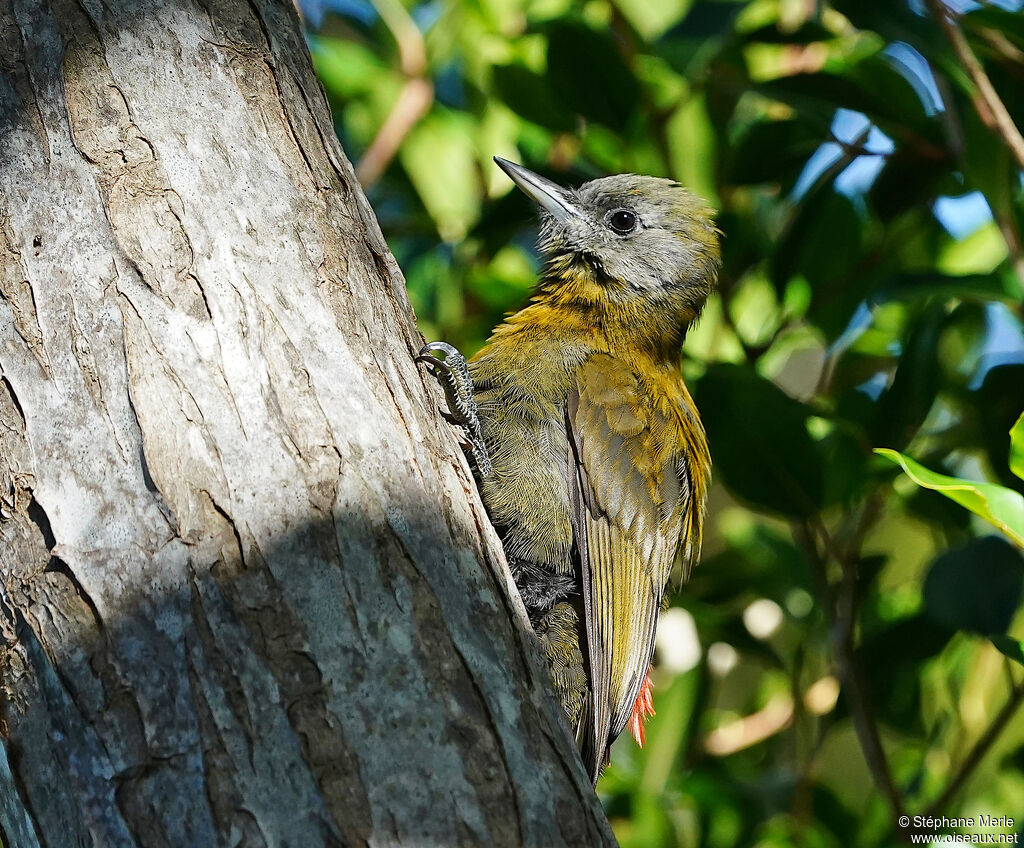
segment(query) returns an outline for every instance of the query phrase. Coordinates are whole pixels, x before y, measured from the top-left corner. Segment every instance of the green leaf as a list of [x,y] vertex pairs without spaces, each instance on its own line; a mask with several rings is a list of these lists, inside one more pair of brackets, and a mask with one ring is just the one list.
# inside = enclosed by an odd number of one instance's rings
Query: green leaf
[[805,118],[816,118],[823,128],[827,129],[837,108],[845,108],[869,114],[873,111],[872,98],[867,95],[856,82],[838,74],[820,72],[794,74],[759,84],[757,90],[764,96],[787,103]]
[[1019,552],[1000,537],[990,536],[973,540],[943,553],[934,560],[925,580],[923,594],[926,609],[930,618],[938,624],[951,630],[977,633],[984,636],[1004,632],[1009,626],[1020,601],[1024,578],[1024,560]]
[[1024,295],[1020,281],[1010,268],[987,274],[946,275],[936,271],[910,272],[900,274],[891,278],[872,295],[872,302],[877,303],[893,300],[905,301],[922,300],[936,296],[973,301],[1001,300],[1010,303],[1018,303]]
[[505,104],[522,117],[539,125],[557,131],[567,131],[573,129],[575,124],[572,114],[558,103],[547,79],[519,64],[494,66],[493,71],[493,78],[498,95],[504,100]]
[[732,35],[734,22],[743,7],[740,3],[718,2],[711,0],[698,0],[691,7],[682,21],[667,32],[657,43],[657,53],[685,77],[696,78],[703,72]]
[[744,41],[791,45],[828,41],[835,38],[835,34],[818,22],[812,21],[805,21],[797,29],[790,31],[780,28],[780,22],[776,21],[744,34]]
[[922,466],[912,459],[890,449],[877,448],[874,452],[901,466],[914,482],[923,487],[937,491],[985,519],[1004,532],[1019,546],[1024,548],[1024,496],[1001,485],[965,480],[937,473]]
[[950,174],[949,161],[942,159],[921,155],[915,148],[897,149],[886,159],[883,167],[868,193],[871,204],[883,222],[891,222],[899,215],[913,208],[927,208],[943,190],[954,194],[957,190],[957,184]]
[[[973,414],[963,424],[964,438],[968,444],[980,445],[999,483],[1024,494],[1024,486],[1019,475],[1013,471],[1014,455],[1014,437],[1020,432],[1016,424],[1024,407],[1024,362],[1006,362],[993,366],[985,375],[982,383],[964,398]],[[955,351],[953,356],[960,356],[959,351]],[[1018,446],[1021,436],[1016,436]]]
[[795,517],[805,517],[816,512],[824,502],[824,472],[818,448],[807,430],[808,409],[751,369],[734,365],[716,364],[710,366],[697,385],[696,399],[708,433],[716,472],[736,495],[763,510]]
[[547,70],[554,92],[565,108],[598,122],[616,131],[622,131],[628,119],[639,103],[641,92],[635,77],[625,62],[610,34],[596,31],[580,23],[559,23],[551,27],[548,35]]
[[1010,470],[1017,476],[1024,480],[1024,411],[1010,430],[1010,447],[1009,462]]
[[717,193],[716,168],[717,147],[714,127],[708,109],[707,97],[693,96],[686,99],[668,120],[665,128],[670,147],[669,158],[673,174],[682,182],[714,206],[720,203]]
[[459,242],[479,214],[480,190],[475,151],[472,146],[472,122],[461,113],[436,108],[411,131],[400,150],[399,157],[410,180],[443,239],[450,242]]
[[826,505],[839,504],[852,505],[863,495],[863,486],[868,477],[867,473],[868,457],[859,439],[849,432],[836,428],[818,442],[818,450],[825,468],[827,468],[824,501]]
[[689,5],[688,0],[660,0],[656,3],[649,0],[616,0],[615,6],[647,41],[655,40],[678,21]]
[[941,653],[950,640],[949,629],[941,625],[923,611],[890,623],[878,621],[873,628],[865,629],[863,643],[856,648],[857,663],[862,669],[870,670],[871,688],[877,717],[887,725],[910,732],[920,722],[921,668],[925,662]]
[[958,240],[951,239],[939,249],[935,264],[938,271],[949,275],[992,274],[1008,256],[1006,244],[996,222],[987,222],[970,235]]
[[835,0],[830,5],[859,29],[879,33],[887,42],[902,41],[913,46],[924,55],[931,57],[949,49],[937,22],[928,15],[923,16],[912,11],[912,4],[882,0]]
[[1013,187],[1016,171],[1013,160],[1008,149],[980,118],[974,108],[970,95],[966,91],[956,90],[952,98],[958,109],[966,110],[962,124],[965,149],[970,150],[970,154],[961,157],[966,189],[976,189],[982,192],[996,219],[1009,213],[1014,193]]
[[310,50],[317,73],[328,92],[335,97],[352,97],[369,91],[379,84],[381,76],[395,76],[371,50],[357,42],[320,35],[310,38]]
[[991,635],[989,638],[991,642],[999,651],[1012,660],[1024,666],[1024,643],[1006,635]]
[[931,409],[941,385],[940,364],[937,355],[939,340],[947,318],[944,303],[931,303],[921,314],[913,316],[909,329],[901,340],[902,348],[894,377],[878,398],[870,435],[872,443],[907,445],[915,435]]
[[876,118],[881,128],[898,141],[905,137],[912,138],[912,132],[922,136],[934,144],[940,144],[944,137],[937,118],[928,113],[921,99],[921,94],[883,55],[877,54],[868,57],[856,64],[850,71],[850,75],[859,85],[871,102],[866,114]]
[[885,132],[897,141],[908,137],[918,142],[923,138],[936,150],[941,150],[942,130],[936,117],[928,114],[918,92],[884,57],[876,54],[867,57],[844,70],[843,74],[824,72],[793,74],[762,83],[757,89],[767,97],[787,103],[805,117],[811,117],[830,124],[836,108],[844,108],[864,113]]
[[859,305],[875,284],[871,273],[855,272],[862,261],[866,230],[864,222],[850,199],[833,191],[830,187],[824,186],[817,190],[813,190],[801,203],[793,221],[778,244],[771,268],[772,277],[780,293],[794,276],[803,275],[812,288],[812,299],[808,316],[831,340],[841,333]]
[[739,141],[732,156],[729,176],[732,183],[739,185],[773,182],[784,182],[788,188],[805,166],[807,161],[825,139],[820,129],[805,121],[794,118],[790,119],[761,121],[750,126]]

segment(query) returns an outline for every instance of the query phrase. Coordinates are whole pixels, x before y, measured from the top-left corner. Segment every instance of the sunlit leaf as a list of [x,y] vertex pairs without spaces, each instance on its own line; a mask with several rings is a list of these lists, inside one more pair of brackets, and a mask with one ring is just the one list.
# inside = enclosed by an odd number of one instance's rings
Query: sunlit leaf
[[1019,477],[1024,479],[1024,413],[1022,413],[1010,431],[1010,444],[1009,465],[1012,472]]
[[716,145],[714,129],[710,121],[705,97],[695,96],[685,100],[668,121],[666,131],[670,144],[669,154],[673,175],[689,188],[707,199],[715,206],[719,203],[715,174]]
[[874,452],[901,466],[911,479],[920,486],[937,491],[955,501],[991,523],[1009,536],[1018,545],[1024,548],[1024,496],[1012,490],[996,484],[965,480],[937,473],[922,466],[912,459],[890,449],[876,448]]
[[646,39],[656,39],[668,28],[677,22],[689,4],[689,0],[659,0],[655,2],[648,0],[616,0],[615,5]]
[[453,112],[434,112],[422,121],[411,131],[400,152],[401,162],[427,210],[436,223],[440,236],[447,241],[456,241],[464,235],[479,211],[480,199],[480,186],[475,165],[476,157],[470,141],[466,116]]
[[972,234],[961,240],[950,240],[944,248],[940,250],[936,266],[940,272],[950,275],[977,274],[992,274],[1007,256],[1006,243],[995,223],[990,222],[984,225]]
[[318,36],[310,40],[310,50],[316,70],[326,89],[332,94],[350,96],[366,91],[380,84],[381,77],[389,75],[389,71],[380,58],[365,46],[356,42],[324,36]]
[[938,25],[930,16],[917,13],[914,4],[889,0],[833,0],[832,5],[857,27],[867,30],[873,30],[881,35],[888,41],[906,42],[930,56],[940,55],[949,48]]

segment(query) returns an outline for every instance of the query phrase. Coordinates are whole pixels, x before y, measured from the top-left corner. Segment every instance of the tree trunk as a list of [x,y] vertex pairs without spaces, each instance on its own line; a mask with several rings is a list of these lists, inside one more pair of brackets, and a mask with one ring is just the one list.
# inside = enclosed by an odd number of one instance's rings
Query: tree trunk
[[410,359],[420,343],[400,274],[337,141],[290,3],[279,0],[0,0],[0,739],[0,841],[9,848],[83,846],[586,845],[614,842],[553,701],[500,552],[450,428],[436,414],[441,395]]

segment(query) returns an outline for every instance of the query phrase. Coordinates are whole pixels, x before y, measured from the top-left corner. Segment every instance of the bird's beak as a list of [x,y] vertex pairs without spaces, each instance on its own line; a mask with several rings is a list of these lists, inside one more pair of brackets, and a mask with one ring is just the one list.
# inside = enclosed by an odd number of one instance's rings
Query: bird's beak
[[494,161],[513,181],[523,192],[560,222],[564,223],[572,217],[580,217],[580,212],[569,198],[569,193],[562,187],[519,165],[499,157],[495,156]]

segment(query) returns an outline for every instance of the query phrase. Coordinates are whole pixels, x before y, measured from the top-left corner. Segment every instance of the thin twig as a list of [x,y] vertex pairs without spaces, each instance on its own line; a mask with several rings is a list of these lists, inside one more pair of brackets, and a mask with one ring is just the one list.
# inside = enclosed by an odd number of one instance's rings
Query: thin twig
[[[843,152],[854,159],[862,156],[873,157],[887,158],[892,155],[891,152],[870,150],[865,144],[857,145],[843,140],[830,130],[829,135],[829,141],[839,146]],[[870,126],[868,130],[870,134]]]
[[433,101],[433,86],[429,81],[421,78],[410,78],[405,82],[393,107],[373,140],[358,163],[356,170],[357,178],[364,189],[374,184],[384,172],[410,131],[428,111]]
[[1024,169],[1024,139],[986,73],[983,66],[969,45],[962,31],[954,20],[950,11],[941,0],[925,0],[926,4],[944,32],[952,47],[954,53],[973,83],[975,90],[970,96],[981,121],[999,136],[1017,161],[1019,167]]
[[835,644],[841,680],[845,684],[852,720],[868,767],[876,784],[889,804],[894,818],[904,815],[903,798],[893,779],[881,740],[879,729],[870,705],[866,685],[855,660],[855,642],[854,637],[857,609],[857,582],[856,565],[851,562],[842,562],[843,574],[837,599]]
[[991,49],[996,53],[997,59],[1003,60],[1002,65],[1009,72],[1019,76],[1019,72],[1024,66],[1024,52],[1015,45],[1002,33],[994,29],[985,27],[978,30],[978,35],[987,42]]
[[1024,701],[1024,683],[1012,688],[1009,698],[995,718],[964,759],[944,791],[939,796],[929,807],[925,815],[934,816],[942,813],[960,790]]
[[[957,105],[952,95],[947,77],[938,73],[932,67],[932,72],[943,108],[940,113],[946,129],[948,146],[956,158],[961,158],[965,154],[966,143],[963,125],[957,113]],[[1012,267],[1019,281],[1024,285],[1024,249],[1015,222],[1002,205],[992,203],[992,210],[994,219],[1006,243]],[[1024,308],[1019,304],[1014,304],[1009,307],[1018,314],[1024,314]]]
[[364,189],[376,182],[386,169],[409,132],[428,111],[433,102],[434,92],[433,85],[426,77],[428,67],[425,43],[422,34],[403,5],[397,0],[374,0],[375,7],[394,38],[398,48],[400,69],[406,80],[390,112],[356,167],[357,177]]
[[864,146],[869,138],[872,125],[869,124],[860,132],[845,147],[841,147],[841,152],[836,161],[827,166],[806,189],[800,202],[792,203],[775,238],[776,243],[783,243],[800,216],[801,209],[806,207],[806,200],[814,194],[828,185],[854,161],[858,158],[856,154],[849,151],[856,150]]
[[[874,496],[866,503],[845,551],[821,520],[805,522],[803,529],[804,545],[814,560],[826,597],[833,601],[834,634],[833,639],[839,674],[849,705],[851,716],[866,763],[876,785],[890,806],[894,821],[904,814],[904,799],[893,779],[881,740],[880,732],[869,702],[868,690],[856,661],[855,632],[858,606],[857,575],[862,541],[880,506],[880,497]],[[843,571],[838,590],[833,593],[828,583],[826,564],[829,556],[835,559]],[[819,553],[816,536],[820,538],[826,554]]]

